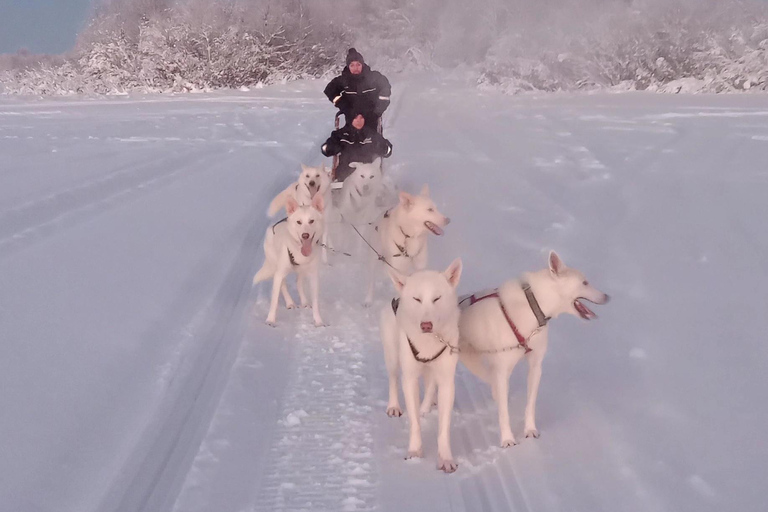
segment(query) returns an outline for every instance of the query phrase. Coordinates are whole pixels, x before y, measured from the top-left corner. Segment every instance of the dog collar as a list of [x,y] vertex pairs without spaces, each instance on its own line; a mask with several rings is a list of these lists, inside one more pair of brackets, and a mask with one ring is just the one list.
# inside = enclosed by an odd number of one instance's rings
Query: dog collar
[[299,265],[296,261],[294,256],[292,252],[287,248],[288,253],[291,265],[293,266],[297,266]]

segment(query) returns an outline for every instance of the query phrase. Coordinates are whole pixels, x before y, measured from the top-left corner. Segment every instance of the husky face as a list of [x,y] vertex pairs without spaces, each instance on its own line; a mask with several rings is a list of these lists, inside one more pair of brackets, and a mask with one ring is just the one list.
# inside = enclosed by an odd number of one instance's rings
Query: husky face
[[317,194],[313,197],[311,205],[307,206],[300,206],[294,198],[289,197],[286,204],[286,210],[288,214],[287,223],[287,229],[290,236],[296,242],[301,245],[301,252],[306,258],[311,255],[315,240],[319,240],[323,233],[324,225],[323,219],[324,201],[322,194]]
[[597,315],[582,302],[587,301],[600,305],[607,303],[609,299],[608,295],[593,287],[582,273],[575,269],[567,267],[556,253],[552,251],[549,256],[549,268],[551,277],[555,280],[557,291],[563,303],[564,312],[589,320],[597,318]]
[[360,196],[368,196],[372,194],[378,193],[382,181],[381,164],[381,157],[375,159],[372,163],[365,163],[353,162],[348,165],[354,170],[345,181],[345,185],[349,181],[351,186],[354,188]]
[[444,272],[426,270],[417,272],[407,277],[393,270],[389,272],[392,280],[400,295],[400,302],[398,313],[405,325],[416,326],[423,333],[430,333],[445,334],[444,327],[452,325],[457,327],[459,314],[456,291],[462,271],[462,261],[456,258]]
[[438,209],[430,197],[428,185],[424,185],[419,195],[413,195],[406,192],[400,192],[400,205],[406,213],[410,225],[418,229],[424,227],[437,236],[443,235],[443,228],[450,223],[450,219],[442,214]]
[[326,190],[330,184],[331,180],[330,174],[326,171],[324,162],[320,167],[309,167],[301,163],[302,171],[298,179],[298,186],[307,190],[309,194],[309,197],[314,197],[318,192],[322,192]]

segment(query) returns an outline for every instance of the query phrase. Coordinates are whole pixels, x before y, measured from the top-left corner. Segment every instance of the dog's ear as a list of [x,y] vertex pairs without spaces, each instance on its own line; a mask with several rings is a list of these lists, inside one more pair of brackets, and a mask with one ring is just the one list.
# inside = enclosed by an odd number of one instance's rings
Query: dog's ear
[[305,165],[305,164],[301,163],[302,172],[306,172],[311,168]]
[[311,204],[313,208],[314,208],[321,213],[323,213],[325,208],[323,194],[317,193],[316,193],[312,199],[312,203]]
[[449,266],[444,273],[445,276],[449,283],[455,288],[458,286],[462,271],[463,266],[461,258],[456,258]]
[[398,271],[392,268],[388,268],[387,270],[390,278],[391,279],[398,294],[402,292],[407,278],[402,274]]
[[562,274],[567,267],[562,260],[553,249],[549,254],[549,266],[550,272],[552,276],[557,276]]
[[362,164],[358,162],[351,162],[348,164],[350,168],[356,169]]
[[377,169],[381,169],[382,160],[381,157],[377,157],[374,161],[373,159],[372,165],[374,165]]
[[429,188],[427,184],[424,184],[421,190],[420,195],[425,197],[429,197],[430,193]]
[[[295,198],[291,196],[290,195],[287,199],[285,207],[286,211],[286,212],[289,216],[293,214],[299,207],[299,205]],[[318,195],[317,193],[316,196]]]
[[325,166],[325,161],[321,162],[320,171],[322,173],[326,173],[326,175],[329,171],[327,170]]
[[414,197],[410,194],[406,192],[402,191],[399,194],[400,204],[406,211],[410,210],[414,204]]

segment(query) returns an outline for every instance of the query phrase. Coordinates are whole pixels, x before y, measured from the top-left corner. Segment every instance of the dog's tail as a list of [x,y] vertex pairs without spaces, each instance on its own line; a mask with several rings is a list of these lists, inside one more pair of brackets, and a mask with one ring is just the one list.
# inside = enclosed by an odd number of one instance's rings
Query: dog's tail
[[275,274],[275,270],[272,265],[268,265],[266,261],[264,264],[254,276],[253,279],[252,286],[256,285],[260,282],[268,279]]
[[284,190],[277,195],[272,201],[269,206],[267,213],[269,217],[274,217],[285,205],[288,199],[288,197],[294,193],[295,184],[291,184]]
[[[476,352],[469,350],[462,350],[460,359],[463,364],[477,377],[487,384],[491,385],[491,379],[489,369],[483,361],[482,356]],[[463,347],[463,349],[467,346]]]

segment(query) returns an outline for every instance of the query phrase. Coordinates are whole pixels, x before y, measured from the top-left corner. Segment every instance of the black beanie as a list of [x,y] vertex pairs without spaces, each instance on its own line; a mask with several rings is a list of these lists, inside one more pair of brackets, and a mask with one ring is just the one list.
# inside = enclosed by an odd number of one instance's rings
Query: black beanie
[[349,48],[346,58],[346,65],[348,66],[351,62],[356,61],[364,65],[364,59],[362,55],[354,48]]

